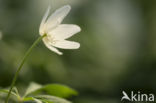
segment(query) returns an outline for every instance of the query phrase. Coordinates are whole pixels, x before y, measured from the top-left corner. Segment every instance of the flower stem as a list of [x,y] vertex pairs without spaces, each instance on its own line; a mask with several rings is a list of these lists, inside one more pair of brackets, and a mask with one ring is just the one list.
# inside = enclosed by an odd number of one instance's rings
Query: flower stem
[[24,63],[30,54],[30,53],[35,46],[47,35],[45,33],[44,35],[39,37],[32,45],[27,51],[24,56],[21,62],[21,63],[18,68],[16,72],[12,81],[11,86],[9,92],[5,101],[5,103],[8,103],[9,98],[12,90],[14,86],[17,79],[19,73]]

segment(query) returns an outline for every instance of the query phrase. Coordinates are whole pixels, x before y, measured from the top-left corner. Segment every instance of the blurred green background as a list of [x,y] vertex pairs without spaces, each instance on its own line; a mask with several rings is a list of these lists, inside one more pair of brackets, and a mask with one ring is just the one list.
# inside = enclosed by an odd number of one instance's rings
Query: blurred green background
[[25,52],[39,35],[39,26],[42,18],[48,6],[51,5],[51,13],[56,9],[64,5],[69,4],[72,6],[72,10],[62,23],[77,24],[82,28],[82,31],[69,39],[71,40],[78,41],[81,45],[80,49],[76,50],[61,50],[65,55],[60,56],[52,52],[41,43],[34,49],[19,75],[16,85],[22,91],[26,88],[31,81],[33,81],[41,84],[56,83],[65,84],[75,89],[79,92],[79,96],[70,99],[75,103],[120,103],[123,90],[128,92],[133,91],[140,91],[143,93],[152,93],[156,94],[156,81],[155,83],[156,75],[156,0],[0,0],[0,30],[3,38],[0,41],[0,87],[8,87],[19,64],[21,59]]

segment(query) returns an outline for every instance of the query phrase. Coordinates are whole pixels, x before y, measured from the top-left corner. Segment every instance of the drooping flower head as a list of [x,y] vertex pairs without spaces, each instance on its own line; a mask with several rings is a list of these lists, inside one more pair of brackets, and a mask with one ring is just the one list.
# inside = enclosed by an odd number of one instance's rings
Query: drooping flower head
[[64,54],[57,49],[57,48],[68,49],[78,49],[80,46],[81,45],[77,42],[65,40],[77,33],[81,31],[81,28],[78,26],[74,24],[61,24],[61,23],[63,20],[67,15],[71,9],[72,8],[68,5],[67,5],[65,6],[64,6],[56,10],[52,15],[48,17],[50,9],[50,6],[47,10],[42,20],[40,25],[39,32],[41,36],[46,34],[46,35],[43,39],[43,41],[47,48],[48,48],[52,51],[60,55]]

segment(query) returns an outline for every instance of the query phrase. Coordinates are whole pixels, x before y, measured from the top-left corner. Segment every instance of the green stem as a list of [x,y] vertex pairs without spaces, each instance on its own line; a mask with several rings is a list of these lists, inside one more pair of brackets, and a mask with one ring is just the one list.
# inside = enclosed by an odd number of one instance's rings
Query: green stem
[[8,103],[9,98],[12,90],[14,86],[19,73],[24,63],[30,54],[30,53],[35,46],[47,35],[45,33],[44,35],[39,37],[32,45],[27,51],[24,56],[21,62],[21,63],[18,68],[12,81],[11,86],[9,92],[5,101],[5,103]]

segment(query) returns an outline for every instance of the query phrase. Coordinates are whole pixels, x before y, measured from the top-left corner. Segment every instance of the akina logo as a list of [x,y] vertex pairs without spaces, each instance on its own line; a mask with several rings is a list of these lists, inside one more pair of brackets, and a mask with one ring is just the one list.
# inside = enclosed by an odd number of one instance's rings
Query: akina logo
[[127,100],[130,101],[134,101],[143,102],[143,101],[147,102],[151,102],[155,101],[155,97],[154,94],[150,93],[151,94],[146,94],[142,93],[139,91],[135,93],[134,91],[131,91],[131,94],[129,95],[124,91],[122,91],[122,95],[123,95],[121,99],[121,101]]

